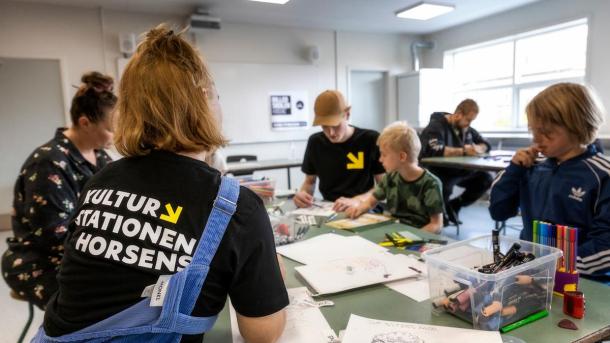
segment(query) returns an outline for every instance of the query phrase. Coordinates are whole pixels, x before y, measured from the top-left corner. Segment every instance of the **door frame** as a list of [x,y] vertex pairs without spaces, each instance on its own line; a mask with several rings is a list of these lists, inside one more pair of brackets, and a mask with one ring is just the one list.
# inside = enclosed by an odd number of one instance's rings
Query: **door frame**
[[351,80],[351,72],[368,72],[383,73],[383,79],[384,89],[383,91],[384,95],[383,104],[384,117],[384,121],[383,125],[384,127],[396,119],[390,113],[390,96],[389,92],[391,79],[389,70],[381,68],[358,68],[347,66],[346,69],[346,80],[347,86],[346,88],[347,92],[346,96],[348,104],[351,104],[352,89]]
[[59,62],[59,66],[61,89],[60,89],[62,101],[62,105],[64,110],[64,119],[66,127],[71,125],[70,109],[69,107],[71,103],[70,94],[70,90],[71,86],[69,83],[69,79],[67,71],[68,70],[66,60],[64,57],[50,56],[46,56],[44,55],[40,56],[14,55],[4,53],[0,56],[0,60],[5,59],[18,59],[41,60],[51,60]]

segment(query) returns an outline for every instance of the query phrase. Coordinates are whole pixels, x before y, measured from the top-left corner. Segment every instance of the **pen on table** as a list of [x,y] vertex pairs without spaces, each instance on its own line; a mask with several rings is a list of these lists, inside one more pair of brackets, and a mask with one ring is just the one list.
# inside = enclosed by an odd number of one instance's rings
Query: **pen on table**
[[315,202],[312,202],[312,206],[320,208],[324,208],[323,207],[322,205]]
[[422,274],[422,271],[414,267],[410,266],[408,268],[420,274]]

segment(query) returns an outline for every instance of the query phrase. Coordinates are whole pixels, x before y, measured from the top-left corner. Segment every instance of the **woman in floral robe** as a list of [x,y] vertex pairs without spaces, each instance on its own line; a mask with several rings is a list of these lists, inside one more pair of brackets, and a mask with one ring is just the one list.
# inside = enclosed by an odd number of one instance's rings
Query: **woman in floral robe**
[[11,289],[43,310],[49,298],[57,288],[56,274],[63,255],[63,243],[69,222],[72,218],[81,189],[90,177],[112,160],[102,149],[109,147],[112,141],[112,111],[118,98],[112,93],[113,79],[94,71],[83,75],[82,84],[74,96],[70,111],[73,125],[69,128],[58,128],[52,140],[38,148],[28,157],[21,169],[14,190],[12,225],[14,237],[8,238],[8,250],[2,255],[2,275]]

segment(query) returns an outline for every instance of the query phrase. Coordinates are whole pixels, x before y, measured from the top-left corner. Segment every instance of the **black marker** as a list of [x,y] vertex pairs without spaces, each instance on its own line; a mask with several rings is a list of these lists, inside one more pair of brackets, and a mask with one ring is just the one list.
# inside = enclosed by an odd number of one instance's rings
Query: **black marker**
[[514,243],[501,261],[497,264],[493,270],[493,273],[496,273],[507,267],[510,267],[515,261],[515,260],[518,256],[519,250],[522,246],[518,243]]
[[493,252],[494,262],[497,263],[501,260],[500,254],[499,237],[499,230],[492,230],[492,238]]

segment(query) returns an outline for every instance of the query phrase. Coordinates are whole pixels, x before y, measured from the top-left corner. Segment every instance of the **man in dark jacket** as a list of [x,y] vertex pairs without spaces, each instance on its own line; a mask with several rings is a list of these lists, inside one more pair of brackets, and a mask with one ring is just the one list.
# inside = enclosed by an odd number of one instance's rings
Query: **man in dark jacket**
[[[422,148],[420,158],[439,156],[473,156],[490,151],[490,145],[474,128],[470,127],[471,122],[476,119],[479,111],[477,103],[471,99],[465,99],[457,107],[453,114],[444,112],[436,112],[432,114],[428,125],[421,133]],[[491,185],[493,179],[489,173],[482,171],[474,171],[452,168],[430,168],[430,171],[440,178],[443,184],[443,194],[449,221],[460,223],[458,216],[460,209],[473,203],[484,194]],[[451,195],[455,185],[465,188],[464,192],[459,196],[449,201]]]

